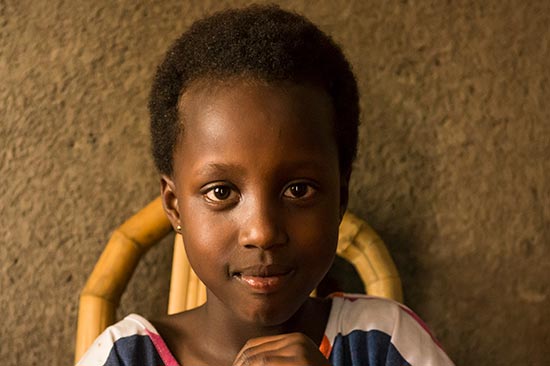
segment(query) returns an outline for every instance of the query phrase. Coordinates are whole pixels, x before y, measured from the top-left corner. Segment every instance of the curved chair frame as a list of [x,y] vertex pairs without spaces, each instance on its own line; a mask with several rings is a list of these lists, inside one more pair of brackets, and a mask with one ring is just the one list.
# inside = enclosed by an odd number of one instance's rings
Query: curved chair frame
[[[142,255],[155,244],[171,232],[172,228],[164,213],[160,196],[145,207],[114,231],[80,295],[75,356],[77,362],[101,332],[115,321],[116,309],[123,293]],[[340,227],[337,254],[346,259],[354,265],[365,286],[366,292],[371,295],[389,298],[402,302],[402,289],[399,274],[382,240],[366,222],[346,212]],[[206,302],[206,289],[192,270],[187,259],[181,236],[176,234],[168,309],[169,314],[193,308]]]

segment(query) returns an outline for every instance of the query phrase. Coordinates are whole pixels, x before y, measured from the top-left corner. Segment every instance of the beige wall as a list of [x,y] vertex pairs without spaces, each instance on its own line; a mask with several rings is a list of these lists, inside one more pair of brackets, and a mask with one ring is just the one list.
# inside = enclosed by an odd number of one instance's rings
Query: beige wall
[[[550,348],[550,145],[550,1],[359,1],[350,1],[281,1],[284,6],[304,13],[342,44],[356,71],[362,94],[362,141],[351,191],[351,210],[369,221],[387,242],[404,280],[406,301],[431,326],[457,365],[543,365]],[[0,0],[0,313],[0,360],[7,365],[71,365],[78,295],[112,229],[158,194],[157,180],[149,152],[146,99],[154,68],[171,41],[197,17],[229,5],[243,5],[246,1],[124,1]],[[147,255],[124,297],[120,315],[132,311],[154,316],[166,306],[170,250],[168,240]]]

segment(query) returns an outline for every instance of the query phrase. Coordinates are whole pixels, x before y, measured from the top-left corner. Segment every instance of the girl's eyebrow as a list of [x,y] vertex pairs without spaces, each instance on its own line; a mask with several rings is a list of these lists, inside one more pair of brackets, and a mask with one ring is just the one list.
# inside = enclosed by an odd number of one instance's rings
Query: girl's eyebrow
[[199,168],[197,172],[198,175],[222,174],[226,174],[229,172],[236,173],[240,173],[245,170],[240,166],[235,164],[225,163],[217,163],[211,162],[204,165]]
[[[196,174],[200,176],[206,176],[214,174],[220,174],[225,175],[230,173],[235,174],[244,174],[247,170],[240,165],[232,163],[209,162],[203,165],[197,170]],[[312,160],[304,160],[287,162],[283,162],[281,168],[285,170],[291,169],[296,170],[304,169],[323,170],[326,168],[326,164],[323,162],[314,159]]]

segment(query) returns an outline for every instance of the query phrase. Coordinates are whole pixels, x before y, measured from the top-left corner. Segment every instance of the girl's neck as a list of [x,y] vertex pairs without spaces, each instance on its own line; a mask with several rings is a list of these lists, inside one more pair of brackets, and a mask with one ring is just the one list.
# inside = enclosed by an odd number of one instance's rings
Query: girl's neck
[[207,340],[213,351],[235,356],[249,339],[266,336],[296,332],[302,333],[306,335],[319,345],[321,343],[330,311],[331,301],[327,300],[309,298],[290,319],[282,324],[271,326],[264,326],[243,321],[226,312],[213,301],[207,302],[196,314],[201,325],[201,338]]
[[313,299],[308,299],[290,320],[278,326],[263,327],[240,321],[229,313],[223,311],[223,307],[217,307],[215,303],[209,302],[198,308],[175,315],[164,317],[153,323],[167,344],[171,352],[182,365],[231,365],[238,352],[249,339],[265,336],[295,332],[302,332],[320,346],[327,323],[331,306],[331,300]]

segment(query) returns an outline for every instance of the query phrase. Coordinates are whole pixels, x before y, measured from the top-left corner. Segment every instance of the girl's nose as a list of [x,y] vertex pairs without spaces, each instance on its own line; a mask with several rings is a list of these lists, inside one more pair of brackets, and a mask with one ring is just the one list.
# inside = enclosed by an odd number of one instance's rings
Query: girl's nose
[[262,205],[257,205],[256,207],[250,208],[242,219],[239,240],[240,245],[246,248],[259,248],[265,250],[284,244],[288,241],[288,237],[286,233],[277,209],[273,207],[269,207]]

